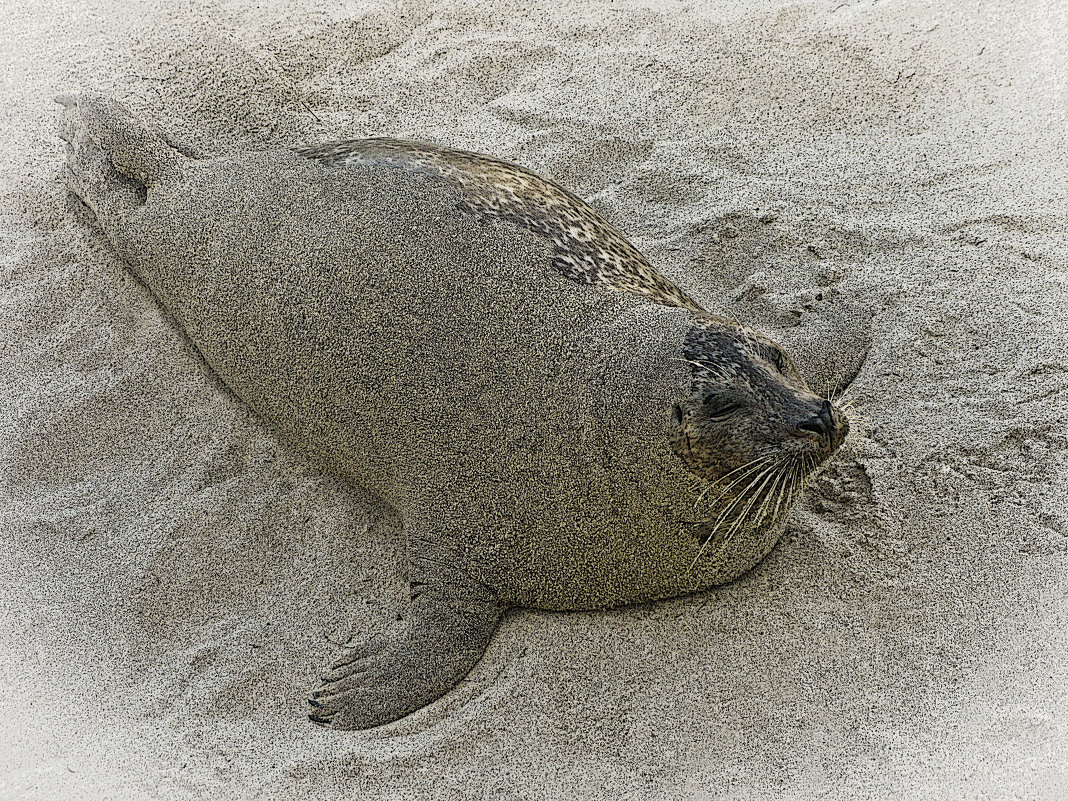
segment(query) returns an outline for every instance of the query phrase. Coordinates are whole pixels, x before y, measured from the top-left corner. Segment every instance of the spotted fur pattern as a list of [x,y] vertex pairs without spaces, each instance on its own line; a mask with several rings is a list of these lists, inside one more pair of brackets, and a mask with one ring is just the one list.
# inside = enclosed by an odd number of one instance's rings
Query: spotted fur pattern
[[295,149],[298,155],[334,165],[366,165],[383,166],[438,176],[459,188],[463,194],[462,209],[486,218],[506,220],[546,237],[554,245],[553,265],[566,278],[585,284],[604,285],[638,295],[663,305],[702,311],[699,305],[653,267],[621,233],[584,202],[556,184],[518,166],[481,155],[426,144],[378,137]]

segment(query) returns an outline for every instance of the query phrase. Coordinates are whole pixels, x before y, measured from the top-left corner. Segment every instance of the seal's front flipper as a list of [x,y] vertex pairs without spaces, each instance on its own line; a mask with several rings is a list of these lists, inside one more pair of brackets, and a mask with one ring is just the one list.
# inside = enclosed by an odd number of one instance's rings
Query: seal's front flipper
[[409,538],[411,592],[410,631],[405,638],[385,645],[358,647],[337,662],[310,699],[312,722],[338,729],[364,729],[392,722],[437,700],[465,677],[481,657],[504,611],[491,590],[469,577],[455,557],[444,553],[435,544]]

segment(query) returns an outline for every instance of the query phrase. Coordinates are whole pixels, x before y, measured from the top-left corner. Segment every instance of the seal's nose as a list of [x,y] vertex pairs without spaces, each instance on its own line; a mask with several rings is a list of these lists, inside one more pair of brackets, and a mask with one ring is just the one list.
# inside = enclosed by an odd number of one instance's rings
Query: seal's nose
[[816,414],[798,424],[799,429],[816,434],[825,440],[830,441],[834,427],[833,413],[831,405],[829,401],[823,400]]

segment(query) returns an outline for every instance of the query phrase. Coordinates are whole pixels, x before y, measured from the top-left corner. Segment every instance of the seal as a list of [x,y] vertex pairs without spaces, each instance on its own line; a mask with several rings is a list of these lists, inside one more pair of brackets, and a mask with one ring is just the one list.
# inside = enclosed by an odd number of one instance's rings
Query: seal
[[782,347],[750,327],[709,313],[657,270],[613,227],[585,203],[550,181],[496,159],[425,144],[379,139],[193,159],[172,146],[166,136],[108,97],[87,93],[62,96],[67,181],[129,268],[174,318],[215,374],[279,433],[318,463],[375,493],[397,510],[404,522],[410,597],[407,633],[398,639],[364,644],[342,654],[310,698],[310,720],[339,729],[367,729],[405,716],[444,695],[476,665],[506,608],[599,609],[691,593],[734,579],[769,553],[807,480],[839,447],[849,428],[842,412],[810,390]]

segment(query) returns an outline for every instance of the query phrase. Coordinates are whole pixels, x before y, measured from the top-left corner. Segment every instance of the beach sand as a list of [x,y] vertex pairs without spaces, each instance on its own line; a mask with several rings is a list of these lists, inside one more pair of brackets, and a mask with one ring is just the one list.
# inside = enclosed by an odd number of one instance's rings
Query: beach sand
[[[1068,189],[1068,10],[1052,2],[480,3],[17,1],[5,4],[0,90],[0,652],[0,798],[23,799],[980,799],[1068,798]],[[550,177],[592,203],[663,271],[710,309],[748,321],[783,341],[811,375],[844,387],[854,429],[841,453],[810,488],[776,551],[737,583],[697,596],[598,614],[511,611],[474,673],[443,700],[395,724],[368,732],[329,732],[307,723],[305,697],[343,643],[398,629],[404,610],[397,524],[353,488],[319,474],[225,390],[65,191],[54,94],[71,89],[105,90],[205,154],[389,134],[502,156]]]

